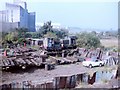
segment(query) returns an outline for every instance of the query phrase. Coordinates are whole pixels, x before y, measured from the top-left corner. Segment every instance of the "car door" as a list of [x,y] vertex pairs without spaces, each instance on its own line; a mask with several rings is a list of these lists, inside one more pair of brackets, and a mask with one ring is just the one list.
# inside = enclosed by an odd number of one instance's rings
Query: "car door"
[[95,66],[98,66],[99,64],[99,60],[97,58],[95,61]]
[[95,61],[91,61],[92,66],[96,66],[96,62]]

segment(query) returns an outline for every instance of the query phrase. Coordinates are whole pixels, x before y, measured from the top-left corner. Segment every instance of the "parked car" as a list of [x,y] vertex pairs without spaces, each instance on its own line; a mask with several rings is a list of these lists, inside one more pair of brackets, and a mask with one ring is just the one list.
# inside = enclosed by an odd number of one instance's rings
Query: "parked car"
[[98,59],[92,59],[94,60],[84,61],[82,62],[83,66],[86,66],[90,68],[97,66],[101,66],[100,67],[104,65],[104,61],[102,61]]

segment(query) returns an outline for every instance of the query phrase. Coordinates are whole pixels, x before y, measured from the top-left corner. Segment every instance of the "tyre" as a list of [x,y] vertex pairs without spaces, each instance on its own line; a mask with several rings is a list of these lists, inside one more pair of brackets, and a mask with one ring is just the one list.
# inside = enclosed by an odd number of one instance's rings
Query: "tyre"
[[92,65],[90,63],[89,68],[92,68]]
[[103,65],[100,63],[99,66],[100,67]]

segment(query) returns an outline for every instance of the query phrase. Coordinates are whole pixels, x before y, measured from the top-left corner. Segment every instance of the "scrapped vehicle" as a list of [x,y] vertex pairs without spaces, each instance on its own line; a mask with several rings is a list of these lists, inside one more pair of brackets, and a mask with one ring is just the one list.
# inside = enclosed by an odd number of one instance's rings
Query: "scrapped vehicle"
[[85,61],[85,58],[80,56],[75,56],[75,57],[77,60],[77,62],[81,62]]
[[86,66],[90,68],[97,66],[101,66],[99,67],[104,66],[104,61],[102,61],[98,59],[92,59],[94,60],[84,61],[82,62],[83,66]]
[[117,65],[118,63],[119,58],[118,57],[108,56],[103,59],[104,63],[104,65],[110,66],[113,65]]

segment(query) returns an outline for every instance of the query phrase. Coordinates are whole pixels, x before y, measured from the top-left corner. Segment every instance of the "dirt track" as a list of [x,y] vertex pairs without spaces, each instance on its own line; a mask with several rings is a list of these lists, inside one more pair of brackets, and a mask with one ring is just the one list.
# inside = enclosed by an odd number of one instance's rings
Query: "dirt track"
[[85,72],[86,67],[82,67],[81,65],[72,64],[70,65],[62,65],[56,66],[56,68],[54,70],[48,71],[43,70],[45,69],[31,68],[24,71],[18,70],[20,71],[15,72],[15,70],[13,73],[9,72],[4,72],[2,73],[2,77],[3,83],[18,82],[20,82],[28,80],[34,82],[34,81],[37,82],[41,83],[42,82],[48,80],[50,80],[54,77],[64,75],[71,75],[77,73],[81,73]]

